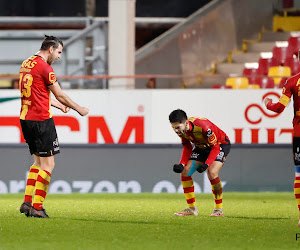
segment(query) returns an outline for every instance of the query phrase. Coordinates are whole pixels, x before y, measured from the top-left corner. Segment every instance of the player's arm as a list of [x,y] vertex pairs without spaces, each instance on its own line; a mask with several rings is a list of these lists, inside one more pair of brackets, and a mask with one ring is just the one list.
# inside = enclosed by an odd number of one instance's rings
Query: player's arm
[[273,112],[279,113],[283,112],[283,111],[287,105],[289,103],[290,99],[287,95],[283,94],[282,95],[277,103],[273,103],[271,98],[266,98],[264,99],[264,103],[268,110],[275,111]]
[[185,166],[187,163],[192,153],[193,146],[192,145],[190,141],[184,138],[182,138],[183,151],[182,152],[181,158],[179,163]]
[[277,113],[279,113],[283,112],[283,111],[289,102],[292,95],[292,90],[291,90],[294,83],[292,79],[290,78],[289,78],[282,89],[282,94],[278,102],[277,103],[273,103],[271,98],[266,98],[264,99],[264,103],[267,109]]
[[189,140],[185,139],[187,138],[182,138],[183,151],[182,152],[181,158],[179,164],[175,164],[173,167],[173,171],[177,173],[180,173],[184,170],[184,166],[186,166],[189,159],[191,155],[193,147]]
[[63,104],[52,99],[51,100],[51,106],[55,107],[56,108],[61,110],[62,112],[66,113],[71,109],[67,106],[63,105]]
[[80,106],[69,98],[62,90],[57,82],[56,82],[52,85],[47,86],[54,95],[59,102],[66,106],[71,108],[76,111],[82,116],[88,115],[89,111],[86,107],[82,107]]

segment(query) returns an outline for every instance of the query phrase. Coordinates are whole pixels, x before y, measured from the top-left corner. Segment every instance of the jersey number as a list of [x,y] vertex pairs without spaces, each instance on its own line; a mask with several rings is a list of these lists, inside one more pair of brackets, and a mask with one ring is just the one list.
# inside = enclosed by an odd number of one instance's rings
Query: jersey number
[[[31,87],[33,80],[33,78],[31,74],[25,74],[24,77],[22,72],[20,75],[19,85],[21,93],[21,97],[25,96],[26,97],[30,97],[31,95]],[[24,85],[22,84],[24,81]]]

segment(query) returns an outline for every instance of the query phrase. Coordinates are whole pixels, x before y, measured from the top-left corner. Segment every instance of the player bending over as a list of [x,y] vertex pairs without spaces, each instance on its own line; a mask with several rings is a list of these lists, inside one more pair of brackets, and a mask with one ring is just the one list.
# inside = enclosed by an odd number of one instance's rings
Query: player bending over
[[181,180],[188,207],[181,212],[173,214],[179,216],[198,215],[198,211],[196,207],[192,175],[196,170],[200,173],[206,171],[212,187],[213,196],[215,201],[215,206],[211,216],[223,216],[222,203],[223,191],[221,181],[219,177],[219,173],[230,151],[231,146],[230,141],[226,134],[214,124],[205,118],[195,117],[187,117],[186,113],[182,110],[178,109],[171,112],[169,116],[169,120],[173,129],[177,135],[181,138],[183,147],[182,155],[179,164],[174,164],[173,171],[181,174]]

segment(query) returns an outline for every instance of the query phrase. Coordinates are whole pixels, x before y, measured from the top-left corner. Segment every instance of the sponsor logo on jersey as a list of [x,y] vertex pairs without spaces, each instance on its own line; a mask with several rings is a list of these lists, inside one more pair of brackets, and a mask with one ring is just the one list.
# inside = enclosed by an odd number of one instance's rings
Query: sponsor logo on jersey
[[211,129],[208,129],[206,133],[209,138],[212,134],[212,133]]
[[56,78],[54,72],[50,72],[49,75],[49,83],[50,81],[53,85],[56,81]]

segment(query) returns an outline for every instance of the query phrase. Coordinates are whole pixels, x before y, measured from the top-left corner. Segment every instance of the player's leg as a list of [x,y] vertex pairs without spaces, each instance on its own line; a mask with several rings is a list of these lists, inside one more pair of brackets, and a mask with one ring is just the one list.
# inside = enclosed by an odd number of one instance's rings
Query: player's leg
[[221,181],[219,177],[219,173],[224,163],[223,162],[215,161],[208,167],[207,172],[207,174],[209,179],[211,183],[212,190],[215,203],[214,210],[211,216],[223,216],[222,204],[223,194],[223,190]]
[[189,160],[187,164],[181,174],[181,181],[186,201],[188,205],[188,208],[184,209],[182,212],[176,213],[173,215],[181,216],[194,215],[198,216],[198,211],[196,207],[194,191],[194,186],[192,176],[191,176],[194,171],[193,169],[197,163],[198,162],[192,161],[194,160]]
[[26,186],[25,191],[24,201],[21,206],[20,208],[20,212],[26,214],[24,215],[29,216],[29,211],[31,207],[32,203],[32,197],[34,193],[35,189],[35,186],[39,170],[40,170],[40,161],[38,156],[34,154],[34,162],[32,166],[30,168],[27,178]]
[[39,171],[35,187],[36,187],[35,192],[33,207],[30,211],[30,216],[37,217],[46,218],[50,217],[46,213],[45,209],[43,207],[43,203],[46,197],[49,187],[52,172],[55,166],[54,155],[59,153],[59,143],[58,143],[56,131],[53,119],[52,118],[39,123],[38,125],[39,143],[37,143],[37,151],[39,155],[40,163],[40,171]]
[[30,167],[28,176],[26,184],[24,201],[21,205],[20,210],[20,212],[26,214],[24,215],[29,216],[29,212],[31,207],[32,201],[32,197],[34,193],[35,189],[35,185],[39,169],[40,169],[40,163],[38,155],[37,157],[36,138],[35,127],[36,121],[32,121],[20,120],[20,123],[22,128],[22,132],[27,144],[28,144],[29,150],[32,155],[34,155],[34,162],[32,166]]
[[294,192],[296,200],[298,205],[299,215],[299,220],[297,226],[300,227],[300,137],[293,137],[293,152],[295,168],[295,173],[294,188]]
[[55,165],[54,156],[50,156],[46,157],[40,157],[41,168],[38,174],[38,175],[35,187],[36,187],[33,205],[33,209],[31,209],[30,214],[31,216],[35,217],[39,217],[48,218],[48,216],[45,211],[43,207],[43,203],[46,197],[49,187],[51,176],[51,174],[53,170]]
[[227,143],[225,144],[221,144],[220,147],[220,152],[213,163],[208,167],[207,171],[207,175],[211,183],[212,190],[215,203],[214,209],[212,214],[210,215],[213,216],[223,216],[223,189],[221,181],[219,177],[219,173],[224,164],[226,160],[226,158],[230,151],[231,147],[231,145],[229,139],[227,139]]

